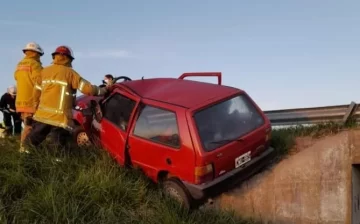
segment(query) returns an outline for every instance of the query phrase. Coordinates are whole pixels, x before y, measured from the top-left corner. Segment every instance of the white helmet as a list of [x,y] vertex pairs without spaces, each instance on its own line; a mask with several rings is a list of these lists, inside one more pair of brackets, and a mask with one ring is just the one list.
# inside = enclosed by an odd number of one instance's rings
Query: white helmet
[[40,45],[34,42],[32,42],[28,43],[25,47],[24,49],[23,47],[23,51],[25,54],[25,51],[30,50],[28,51],[33,51],[38,52],[41,56],[44,55],[44,51],[43,50],[40,46]]
[[12,86],[14,85],[10,86],[7,88],[7,91],[10,95],[14,95],[12,96],[16,95],[17,91],[16,86]]

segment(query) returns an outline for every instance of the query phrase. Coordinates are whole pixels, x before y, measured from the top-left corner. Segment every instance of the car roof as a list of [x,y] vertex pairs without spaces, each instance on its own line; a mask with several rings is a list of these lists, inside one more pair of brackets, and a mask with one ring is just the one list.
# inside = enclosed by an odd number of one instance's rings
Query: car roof
[[236,88],[227,86],[197,81],[173,78],[152,78],[150,79],[146,79],[136,80],[119,83],[115,85],[123,85],[127,87],[140,96],[140,97],[163,102],[183,107],[190,108],[197,106],[197,105],[218,97],[226,97],[236,93],[240,93],[245,91]]

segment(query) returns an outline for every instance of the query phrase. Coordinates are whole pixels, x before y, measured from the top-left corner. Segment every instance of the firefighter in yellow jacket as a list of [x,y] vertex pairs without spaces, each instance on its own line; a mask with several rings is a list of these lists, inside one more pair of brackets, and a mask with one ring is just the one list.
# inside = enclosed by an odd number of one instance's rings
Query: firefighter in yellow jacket
[[33,113],[34,115],[33,94],[34,84],[40,75],[42,69],[42,65],[40,57],[44,55],[44,52],[40,45],[34,42],[30,42],[22,50],[25,56],[17,65],[14,75],[14,79],[16,80],[17,92],[16,103],[15,101],[16,112],[20,113],[22,120],[24,123],[24,128],[21,134],[21,144],[20,151],[22,151],[22,144],[25,138],[29,133],[31,129],[31,124]]
[[53,64],[43,69],[40,76],[37,80],[34,90],[34,103],[36,112],[33,117],[33,127],[25,142],[37,147],[43,141],[51,131],[52,142],[58,144],[61,146],[65,146],[67,137],[73,126],[72,111],[74,98],[73,94],[78,90],[86,95],[104,95],[107,91],[107,87],[101,88],[97,87],[81,77],[72,67],[72,61],[75,59],[73,53],[70,47],[66,46],[59,46],[52,54]]

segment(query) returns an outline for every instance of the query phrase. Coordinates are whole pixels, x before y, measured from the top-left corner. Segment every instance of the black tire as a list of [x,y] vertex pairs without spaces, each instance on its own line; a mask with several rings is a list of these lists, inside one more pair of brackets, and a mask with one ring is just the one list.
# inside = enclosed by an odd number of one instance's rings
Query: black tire
[[73,138],[75,142],[76,146],[81,147],[90,146],[91,144],[91,142],[85,131],[82,126],[77,126],[74,131],[73,134]]
[[184,208],[189,209],[193,208],[194,202],[193,198],[191,196],[187,190],[180,181],[174,178],[163,180],[162,187],[165,194],[179,202]]

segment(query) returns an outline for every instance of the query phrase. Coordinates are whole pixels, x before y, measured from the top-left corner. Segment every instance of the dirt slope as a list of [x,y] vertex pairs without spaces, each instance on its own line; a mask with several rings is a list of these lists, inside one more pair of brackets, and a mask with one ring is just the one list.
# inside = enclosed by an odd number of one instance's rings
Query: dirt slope
[[344,131],[336,135],[324,137],[316,140],[309,138],[298,139],[295,149],[295,153],[269,169],[253,177],[231,192],[223,194],[215,199],[214,206],[218,206],[222,209],[233,209],[240,214],[262,220],[265,223],[302,223],[306,224],[317,223],[340,223],[338,224],[350,223],[351,211],[351,172],[353,163],[360,163],[360,130],[351,130],[349,131]]

